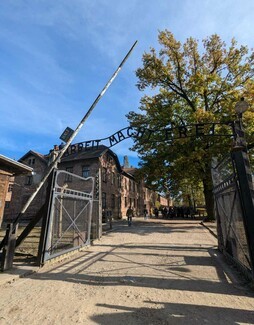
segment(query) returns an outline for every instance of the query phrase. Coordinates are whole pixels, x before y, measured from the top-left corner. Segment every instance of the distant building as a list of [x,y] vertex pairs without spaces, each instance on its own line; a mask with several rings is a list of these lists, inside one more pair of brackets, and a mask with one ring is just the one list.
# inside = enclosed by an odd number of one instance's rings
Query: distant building
[[13,186],[13,176],[21,175],[22,174],[29,175],[30,177],[32,170],[33,172],[33,168],[27,166],[21,163],[6,157],[2,155],[0,155],[0,227],[1,227],[4,210],[5,208],[9,208],[12,195]]

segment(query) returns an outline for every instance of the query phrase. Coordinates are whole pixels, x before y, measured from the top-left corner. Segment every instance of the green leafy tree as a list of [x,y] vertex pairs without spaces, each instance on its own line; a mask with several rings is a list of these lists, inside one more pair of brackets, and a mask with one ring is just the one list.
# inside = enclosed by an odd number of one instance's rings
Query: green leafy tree
[[[183,179],[188,180],[191,185],[202,182],[208,217],[213,217],[213,203],[211,168],[212,157],[219,157],[229,151],[232,145],[232,137],[189,137],[177,139],[177,130],[176,125],[218,122],[224,123],[236,119],[234,108],[236,102],[244,95],[251,105],[254,101],[253,94],[254,52],[248,55],[249,49],[245,46],[237,47],[237,43],[233,38],[228,48],[218,35],[213,35],[202,41],[203,51],[197,40],[190,38],[183,44],[175,39],[171,32],[166,30],[159,33],[160,50],[158,52],[152,47],[148,53],[143,53],[143,67],[137,69],[136,74],[138,78],[137,88],[145,93],[141,100],[140,113],[130,112],[127,116],[131,125],[135,127],[156,130],[152,137],[148,139],[136,137],[133,150],[137,151],[142,160],[141,171],[149,184],[165,192],[175,190],[180,186]],[[253,141],[254,121],[253,112],[249,111],[247,115],[248,121],[246,131],[249,141]],[[169,127],[172,131],[171,140],[163,141],[163,131]],[[230,134],[230,127],[218,124],[217,129],[224,134]],[[210,126],[206,125],[203,132],[208,132]]]

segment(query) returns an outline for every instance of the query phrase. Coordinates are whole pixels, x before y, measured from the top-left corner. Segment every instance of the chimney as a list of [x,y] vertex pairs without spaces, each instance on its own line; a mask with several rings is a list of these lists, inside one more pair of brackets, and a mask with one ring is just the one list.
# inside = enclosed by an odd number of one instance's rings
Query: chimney
[[126,168],[130,168],[128,157],[129,156],[124,156],[124,160],[123,167]]

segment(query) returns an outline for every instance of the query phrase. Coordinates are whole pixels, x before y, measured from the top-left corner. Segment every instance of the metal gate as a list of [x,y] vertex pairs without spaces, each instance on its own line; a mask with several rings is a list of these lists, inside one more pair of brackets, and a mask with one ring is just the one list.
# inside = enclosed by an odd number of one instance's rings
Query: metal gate
[[213,182],[214,186],[215,208],[215,214],[217,222],[218,240],[219,249],[227,257],[239,268],[242,273],[252,280],[254,279],[253,273],[254,259],[254,248],[253,244],[254,240],[254,199],[253,184],[250,170],[248,162],[248,155],[244,152],[234,152],[226,157],[212,169]]
[[94,177],[84,178],[66,171],[58,170],[56,172],[53,189],[47,229],[46,234],[45,246],[43,262],[55,257],[90,244],[91,221],[93,206],[94,182]]

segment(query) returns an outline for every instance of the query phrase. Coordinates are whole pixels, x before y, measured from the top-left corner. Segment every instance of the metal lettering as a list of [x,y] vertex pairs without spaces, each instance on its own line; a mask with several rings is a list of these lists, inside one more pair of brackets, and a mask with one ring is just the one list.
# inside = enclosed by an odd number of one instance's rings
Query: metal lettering
[[172,130],[174,129],[170,128],[167,128],[169,129],[165,129],[165,139],[166,141],[172,138],[173,135]]
[[79,143],[77,144],[78,152],[79,152],[83,150],[83,143]]
[[85,144],[85,150],[90,149],[91,149],[91,145],[90,145],[92,141],[88,141],[84,142]]
[[196,127],[196,135],[197,137],[202,136],[204,136],[204,124],[197,124],[195,125]]
[[187,130],[186,126],[179,126],[178,129],[179,133],[179,137],[182,138],[186,138],[187,136]]
[[115,134],[111,136],[108,138],[108,139],[110,143],[110,146],[112,146],[118,143],[117,138],[116,140]]
[[99,145],[99,143],[102,141],[100,140],[94,140],[92,141],[96,143],[95,147],[96,146],[97,149]]
[[[132,127],[128,127],[127,129],[127,133],[128,137],[132,137],[134,134],[134,132]],[[132,131],[132,133],[129,132]]]
[[117,132],[118,138],[118,142],[120,142],[125,139],[126,139],[124,135],[121,131],[119,131]]
[[71,150],[70,154],[77,152],[76,151],[76,143],[75,145],[71,145],[70,148],[70,152]]
[[[216,125],[219,124],[226,125],[232,128],[233,134],[226,136],[235,136],[239,132],[236,127],[234,122],[230,121],[225,123],[200,123],[192,125],[187,125],[173,126],[175,122],[171,122],[171,126],[163,130],[161,129],[152,130],[144,127],[135,128],[130,126],[122,129],[118,131],[112,135],[106,138],[86,141],[69,146],[64,155],[65,156],[72,154],[76,152],[81,152],[84,150],[88,150],[96,148],[100,145],[105,143],[109,148],[128,138],[132,137],[140,139],[145,138],[145,141],[153,140],[153,133],[156,141],[167,141],[169,140],[174,141],[174,139],[184,138],[191,137],[214,136],[224,136],[224,134],[216,134]],[[178,138],[176,134],[174,130],[178,131]],[[156,138],[163,139],[161,140],[156,139]],[[207,127],[207,133],[206,130],[206,125]]]

